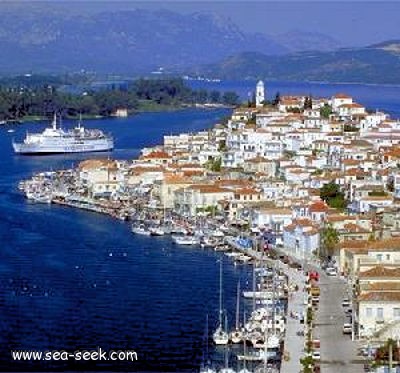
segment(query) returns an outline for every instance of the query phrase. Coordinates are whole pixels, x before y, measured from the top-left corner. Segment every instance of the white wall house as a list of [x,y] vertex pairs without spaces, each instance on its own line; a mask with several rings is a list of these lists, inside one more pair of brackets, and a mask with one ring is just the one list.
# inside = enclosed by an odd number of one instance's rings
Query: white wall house
[[295,219],[292,223],[285,227],[283,233],[283,240],[284,246],[290,253],[292,255],[298,258],[310,258],[314,252],[319,249],[320,236],[318,227],[312,221],[308,219]]
[[336,112],[340,106],[344,105],[348,105],[353,103],[353,98],[345,94],[336,94],[336,95],[332,97],[330,103],[334,112]]
[[366,196],[368,197],[354,198],[354,199],[352,203],[352,208],[354,212],[361,213],[368,213],[371,209],[373,207],[377,208],[387,206],[389,206],[393,204],[393,198],[390,196]]
[[179,214],[186,216],[194,216],[198,213],[199,209],[218,206],[219,202],[224,200],[228,201],[234,199],[234,191],[213,185],[202,185],[192,185],[186,188],[177,189],[174,193],[174,210]]

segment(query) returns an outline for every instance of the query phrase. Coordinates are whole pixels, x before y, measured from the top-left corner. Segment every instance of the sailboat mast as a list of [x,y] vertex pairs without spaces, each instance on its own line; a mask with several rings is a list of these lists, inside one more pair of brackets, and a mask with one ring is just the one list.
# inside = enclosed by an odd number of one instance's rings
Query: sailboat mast
[[219,324],[222,328],[222,312],[223,314],[222,307],[222,259],[221,257],[220,264],[220,283],[219,302]]
[[256,305],[255,293],[256,289],[256,283],[255,266],[257,264],[254,264],[253,267],[253,311],[255,311]]
[[[247,351],[246,346],[246,338],[243,338],[243,353],[245,357],[243,360],[243,370],[246,371],[246,355]],[[243,324],[245,327],[246,323],[246,312],[244,309],[243,314]]]
[[275,325],[276,307],[276,282],[275,280],[277,272],[276,271],[276,264],[274,264],[273,279],[272,278],[273,283],[272,290],[273,288],[272,301],[272,327],[273,335],[275,335]]
[[205,360],[207,364],[208,362],[209,353],[208,348],[208,341],[209,343],[208,338],[209,340],[208,331],[208,313],[206,316],[206,329],[205,334],[206,334],[205,338],[206,348],[206,353]]
[[236,330],[240,329],[239,328],[239,319],[240,301],[240,281],[239,279],[237,286],[237,295],[236,312]]

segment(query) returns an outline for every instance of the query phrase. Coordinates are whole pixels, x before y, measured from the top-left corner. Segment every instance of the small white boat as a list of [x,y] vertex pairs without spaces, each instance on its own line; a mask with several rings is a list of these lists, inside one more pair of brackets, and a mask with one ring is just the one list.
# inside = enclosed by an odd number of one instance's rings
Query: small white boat
[[173,242],[179,245],[197,245],[201,242],[200,241],[197,237],[193,236],[181,236],[175,235],[177,236],[172,236],[172,240],[175,241]]
[[219,237],[220,238],[225,237],[225,235],[222,231],[218,230],[214,231],[212,235],[215,237]]
[[170,232],[174,234],[178,234],[187,235],[188,234],[188,230],[183,227],[179,226],[174,226],[176,227],[172,227],[170,231],[172,231]]
[[241,330],[237,329],[236,330],[232,332],[230,338],[232,343],[236,344],[242,342],[243,338],[243,334]]
[[164,236],[165,234],[164,230],[161,228],[155,227],[151,227],[150,229],[149,227],[149,231],[152,236]]
[[224,254],[228,257],[230,257],[234,258],[239,256],[243,254],[236,252],[227,252]]
[[237,356],[238,360],[255,361],[262,361],[266,359],[264,358],[273,358],[276,356],[276,352],[274,351],[267,351],[267,352],[259,350],[260,351],[255,351],[247,353],[249,354],[243,355],[239,355]]
[[251,260],[252,258],[246,255],[242,255],[244,254],[241,255],[236,257],[235,259],[236,261],[245,263]]
[[229,342],[229,336],[227,332],[226,333],[220,325],[216,330],[213,335],[213,340],[216,345],[227,345]]
[[280,345],[280,339],[278,336],[274,335],[270,335],[267,339],[267,346],[265,346],[265,342],[261,343],[256,343],[252,346],[255,348],[265,350],[265,347],[267,347],[267,349],[279,349]]
[[132,226],[132,229],[131,229],[134,234],[150,236],[150,232],[145,226],[141,225],[139,226]]
[[248,298],[263,299],[272,299],[273,297],[273,292],[269,291],[244,291],[243,294],[244,298]]
[[7,132],[9,133],[13,133],[16,131],[13,129],[8,129]]
[[240,329],[239,324],[240,301],[240,280],[237,285],[237,294],[236,307],[235,330],[231,333],[230,338],[231,342],[235,344],[242,342],[243,338],[243,331]]
[[216,373],[216,370],[213,369],[209,367],[204,367],[200,369],[200,373]]
[[52,196],[49,194],[33,194],[31,198],[34,202],[48,204],[52,203]]

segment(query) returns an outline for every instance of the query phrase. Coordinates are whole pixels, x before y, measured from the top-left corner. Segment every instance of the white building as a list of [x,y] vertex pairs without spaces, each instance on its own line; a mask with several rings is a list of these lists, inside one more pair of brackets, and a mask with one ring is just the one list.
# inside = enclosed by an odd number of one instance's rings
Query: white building
[[318,226],[309,219],[295,219],[292,224],[284,227],[283,235],[283,239],[284,247],[290,251],[290,254],[298,258],[310,258],[314,252],[318,250],[319,246],[320,238]]
[[332,109],[335,113],[341,105],[350,105],[354,102],[353,101],[352,97],[345,94],[337,94],[331,98],[331,103]]
[[262,107],[264,103],[265,99],[265,92],[264,85],[263,81],[260,80],[257,84],[256,87],[256,107]]

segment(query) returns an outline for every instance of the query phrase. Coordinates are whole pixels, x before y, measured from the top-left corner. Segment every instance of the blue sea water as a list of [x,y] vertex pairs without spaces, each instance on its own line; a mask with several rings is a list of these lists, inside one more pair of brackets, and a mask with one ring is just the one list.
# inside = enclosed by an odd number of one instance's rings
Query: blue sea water
[[[12,137],[22,139],[27,131],[41,131],[46,125],[31,123],[16,127],[16,133],[7,133],[8,126],[0,128],[0,371],[84,370],[189,372],[198,370],[202,359],[205,318],[208,313],[210,329],[215,325],[218,305],[219,254],[198,248],[185,248],[174,246],[168,238],[137,237],[131,234],[128,224],[94,213],[57,206],[38,205],[27,202],[17,189],[18,182],[36,172],[72,166],[89,155],[65,155],[38,157],[14,156],[11,146]],[[128,159],[136,157],[142,147],[161,143],[163,135],[209,128],[220,118],[228,114],[227,110],[188,110],[176,112],[143,114],[124,119],[110,119],[87,121],[86,126],[112,132],[116,139],[116,150],[110,154],[96,154],[89,157],[109,157]],[[351,86],[266,83],[270,95],[278,89],[282,94],[309,92],[316,96],[344,91],[354,95],[361,103],[400,115],[399,88],[391,87]],[[94,349],[99,346],[104,350],[134,349],[138,355],[138,361],[133,363],[104,362],[95,364],[56,362],[12,362],[10,351],[15,349],[60,350]],[[234,267],[228,259],[224,259],[224,300],[232,321],[235,307],[236,285],[238,278],[244,284],[249,281],[249,267]],[[248,82],[224,82],[216,85],[205,84],[208,89],[236,89],[246,98],[246,91],[254,87]]]
[[[218,254],[198,248],[184,248],[173,245],[169,239],[134,236],[127,224],[99,214],[55,206],[28,203],[17,189],[18,181],[38,171],[69,167],[89,155],[23,157],[14,155],[11,148],[12,137],[22,138],[26,131],[41,131],[45,125],[32,123],[18,126],[15,133],[8,133],[5,128],[0,128],[0,313],[0,371],[61,370],[194,371],[200,367],[206,315],[210,316],[210,329],[217,318],[219,273]],[[111,156],[126,159],[136,157],[141,147],[161,143],[163,134],[198,130],[212,126],[227,110],[190,110],[172,113],[148,113],[125,119],[111,119],[88,121],[87,126],[113,132],[116,138],[116,149]],[[133,363],[102,362],[95,365],[81,362],[75,364],[38,362],[27,364],[12,361],[10,350],[20,349],[39,350],[64,350],[72,352],[78,349],[94,349],[99,346],[104,350],[117,350],[134,349],[138,355],[138,361]],[[247,275],[246,267],[236,268],[226,259],[224,270],[226,303],[230,311],[234,309],[237,279]],[[95,157],[107,157],[109,154],[96,154]]]

